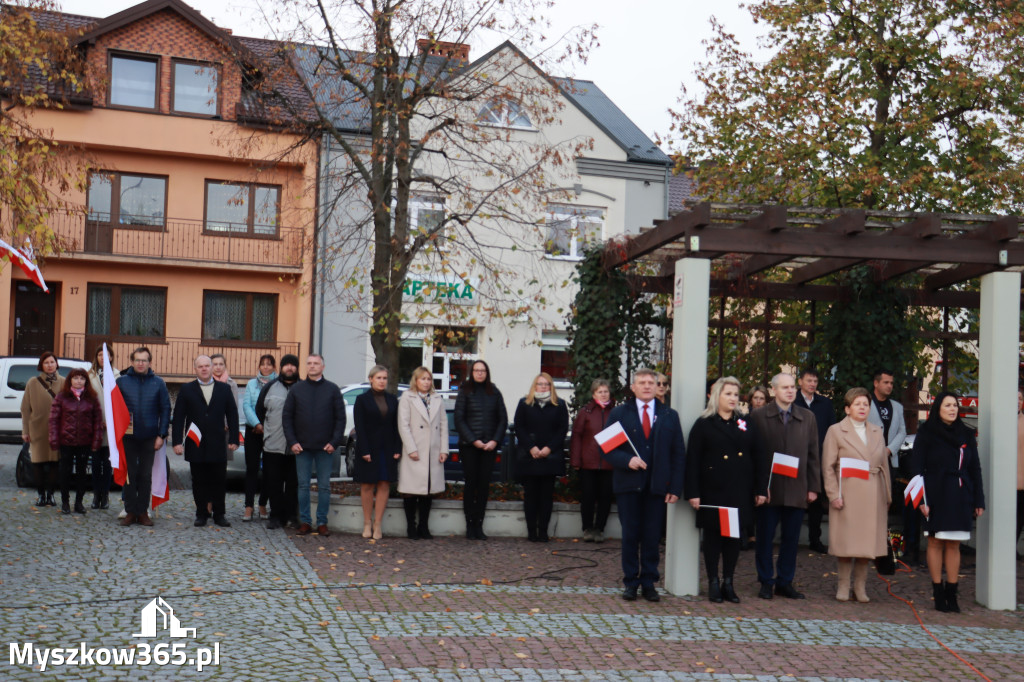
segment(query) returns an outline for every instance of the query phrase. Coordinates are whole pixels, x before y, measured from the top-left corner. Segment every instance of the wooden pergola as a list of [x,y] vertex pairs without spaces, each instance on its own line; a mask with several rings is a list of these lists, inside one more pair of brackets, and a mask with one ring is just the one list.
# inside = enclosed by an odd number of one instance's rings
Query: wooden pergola
[[[912,305],[942,308],[980,308],[979,361],[979,440],[989,512],[978,521],[978,599],[989,608],[1015,608],[1016,400],[1020,334],[1021,272],[1024,267],[1024,243],[1016,216],[933,214],[701,203],[632,237],[607,245],[604,264],[608,269],[642,263],[633,285],[640,291],[673,295],[672,395],[685,427],[703,410],[707,369],[708,309],[711,296],[796,301],[841,301],[851,294],[841,286],[821,282],[822,278],[866,263],[880,282],[912,273],[920,274],[922,285],[906,292]],[[666,572],[666,587],[675,594],[698,593],[698,539],[689,507],[676,504],[670,516]],[[961,291],[948,288],[980,277],[980,291]],[[775,267],[776,281],[762,280],[755,275]]]

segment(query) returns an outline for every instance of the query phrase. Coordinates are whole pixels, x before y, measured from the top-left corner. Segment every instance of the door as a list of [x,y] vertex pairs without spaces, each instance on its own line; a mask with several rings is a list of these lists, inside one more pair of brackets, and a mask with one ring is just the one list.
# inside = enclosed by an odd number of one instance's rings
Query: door
[[101,223],[87,220],[85,226],[85,238],[84,251],[92,253],[112,253],[113,235],[113,225],[110,223]]
[[[13,355],[37,357],[45,351],[53,351],[56,347],[55,328],[55,295],[46,293],[33,283],[17,281],[13,283],[15,287],[15,298],[14,309],[15,313],[14,330]],[[57,291],[59,284],[50,282],[51,291]]]
[[441,391],[456,390],[470,377],[471,367],[477,358],[473,356],[468,356],[463,354],[445,353],[434,353],[432,370],[435,389]]

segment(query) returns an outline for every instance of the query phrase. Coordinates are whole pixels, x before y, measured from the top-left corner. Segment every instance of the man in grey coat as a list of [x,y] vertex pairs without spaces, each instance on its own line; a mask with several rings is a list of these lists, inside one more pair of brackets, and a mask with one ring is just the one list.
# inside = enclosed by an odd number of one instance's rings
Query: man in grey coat
[[[758,456],[764,459],[763,465],[773,471],[767,493],[768,502],[757,509],[756,566],[760,584],[759,597],[770,600],[774,594],[802,600],[805,596],[794,588],[797,547],[805,511],[808,504],[815,501],[821,492],[820,460],[816,419],[811,411],[794,404],[797,389],[794,377],[788,373],[781,373],[772,378],[774,402],[753,411],[750,416],[760,440]],[[777,471],[772,464],[777,454],[797,459],[796,477],[791,477]],[[773,568],[773,544],[776,528],[781,524],[781,537],[777,568]]]

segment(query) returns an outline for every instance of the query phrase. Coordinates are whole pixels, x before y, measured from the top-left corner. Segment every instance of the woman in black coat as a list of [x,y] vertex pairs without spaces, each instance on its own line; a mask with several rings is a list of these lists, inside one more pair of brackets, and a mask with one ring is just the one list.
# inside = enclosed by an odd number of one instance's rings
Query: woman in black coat
[[[943,392],[936,397],[927,420],[916,436],[912,453],[911,465],[912,475],[922,475],[924,479],[924,503],[919,507],[925,519],[925,531],[928,536],[927,561],[932,582],[935,608],[940,611],[958,612],[958,573],[960,565],[960,543],[969,539],[974,519],[983,515],[985,504],[979,455],[973,432],[958,418],[959,402],[955,394]],[[942,584],[942,567],[946,568],[947,582]]]
[[502,395],[492,383],[488,364],[480,359],[473,362],[471,379],[461,386],[456,401],[453,417],[455,426],[459,434],[459,457],[462,462],[465,483],[463,504],[466,521],[466,539],[487,540],[483,530],[483,524],[489,492],[490,478],[498,451],[505,438],[508,425],[507,413]]
[[514,420],[517,445],[517,475],[523,487],[524,512],[528,533],[528,539],[533,542],[549,542],[548,529],[552,511],[555,478],[565,474],[564,442],[569,426],[568,411],[565,402],[558,399],[551,376],[542,372],[534,380],[527,395],[519,401]]
[[354,404],[353,415],[355,433],[356,455],[353,479],[362,485],[360,490],[364,521],[363,538],[382,539],[382,522],[390,491],[390,483],[397,480],[397,466],[402,450],[397,421],[398,399],[386,391],[388,380],[388,369],[376,364],[369,373],[370,390],[358,396]]
[[[696,525],[703,530],[703,551],[709,583],[709,600],[719,603],[726,599],[734,603],[740,602],[734,588],[733,579],[741,544],[740,530],[751,523],[755,507],[767,501],[761,493],[767,490],[768,472],[755,456],[756,438],[752,423],[737,413],[740,391],[739,382],[731,376],[717,379],[711,389],[707,406],[693,426],[688,439],[683,495],[697,512]],[[720,511],[719,507],[737,508],[737,525],[730,536],[724,537],[720,519]],[[722,561],[722,579],[719,583],[718,568],[720,556]]]

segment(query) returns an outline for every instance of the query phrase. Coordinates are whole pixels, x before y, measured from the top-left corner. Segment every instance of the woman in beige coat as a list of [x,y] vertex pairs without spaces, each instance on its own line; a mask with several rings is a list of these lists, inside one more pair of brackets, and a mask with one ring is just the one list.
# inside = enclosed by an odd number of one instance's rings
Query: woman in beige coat
[[[434,391],[432,371],[422,366],[413,371],[410,388],[400,398],[398,404],[398,429],[402,444],[402,456],[399,462],[398,483],[398,493],[405,495],[404,508],[407,521],[407,531],[409,539],[432,539],[428,523],[433,494],[444,492],[445,486],[444,463],[448,457],[449,435],[447,418],[442,397]],[[418,525],[416,521],[417,510],[419,515]]]
[[26,385],[21,406],[22,428],[22,439],[29,444],[38,492],[38,498],[34,506],[56,506],[53,496],[57,483],[57,470],[59,459],[59,451],[51,448],[49,442],[49,419],[51,406],[54,398],[63,386],[64,378],[58,373],[59,367],[57,359],[53,352],[47,351],[41,355],[37,368],[41,373],[29,380]]
[[[852,571],[854,595],[859,602],[869,602],[865,587],[869,560],[887,553],[887,511],[892,497],[885,443],[880,427],[867,422],[870,406],[869,392],[863,388],[852,388],[845,395],[845,419],[829,428],[823,445],[822,464],[825,491],[829,501],[829,553],[838,558],[838,601],[849,601]],[[842,478],[843,468],[848,475]]]

